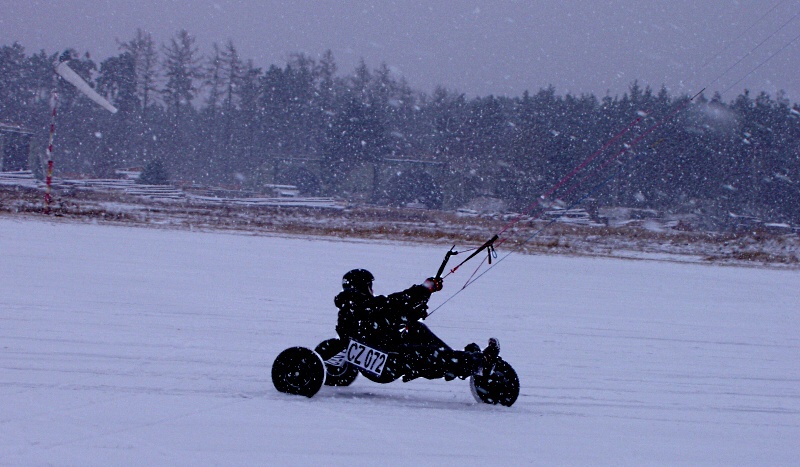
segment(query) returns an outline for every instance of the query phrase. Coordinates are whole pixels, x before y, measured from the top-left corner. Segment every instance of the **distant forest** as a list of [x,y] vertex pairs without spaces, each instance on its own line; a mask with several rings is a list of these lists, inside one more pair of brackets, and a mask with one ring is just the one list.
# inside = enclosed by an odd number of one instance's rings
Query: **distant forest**
[[[261,69],[239,56],[235,44],[215,45],[210,54],[201,55],[192,35],[181,30],[166,44],[157,45],[148,33],[138,30],[131,40],[119,43],[119,54],[98,63],[72,50],[28,55],[18,42],[0,48],[0,122],[20,125],[34,132],[34,170],[40,173],[48,136],[51,92],[55,85],[59,94],[55,151],[57,176],[76,174],[95,177],[113,177],[117,168],[145,167],[145,181],[227,187],[263,192],[266,184],[292,184],[308,195],[340,196],[358,202],[386,205],[422,204],[433,209],[455,209],[481,197],[503,200],[509,211],[522,210],[544,194],[569,204],[589,194],[599,205],[637,207],[675,213],[695,213],[724,224],[731,214],[800,224],[800,108],[783,97],[745,91],[729,103],[716,96],[678,96],[633,82],[624,95],[558,95],[552,85],[518,96],[472,97],[441,87],[428,94],[414,90],[385,64],[371,70],[363,61],[348,75],[339,74],[331,51],[317,59],[294,53],[284,65]],[[106,112],[53,74],[53,62],[71,57],[70,66],[120,109],[116,115]]]

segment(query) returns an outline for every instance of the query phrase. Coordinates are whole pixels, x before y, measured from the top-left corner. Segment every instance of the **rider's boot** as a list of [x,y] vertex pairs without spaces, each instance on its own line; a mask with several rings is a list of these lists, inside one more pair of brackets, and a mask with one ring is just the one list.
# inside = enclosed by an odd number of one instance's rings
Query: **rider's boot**
[[482,350],[483,358],[483,364],[480,372],[484,375],[490,374],[493,370],[495,365],[499,358],[500,347],[498,338],[491,337],[488,341],[488,345]]
[[444,378],[446,381],[450,381],[456,378],[465,379],[472,375],[475,371],[475,367],[482,366],[481,348],[475,343],[471,343],[464,347],[464,356],[462,364],[459,367],[459,371],[450,371],[446,372]]

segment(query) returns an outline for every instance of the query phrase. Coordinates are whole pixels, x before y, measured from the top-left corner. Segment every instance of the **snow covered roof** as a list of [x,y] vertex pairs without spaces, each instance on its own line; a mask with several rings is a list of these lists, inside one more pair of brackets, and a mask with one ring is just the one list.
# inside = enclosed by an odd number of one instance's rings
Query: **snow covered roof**
[[0,133],[19,133],[29,135],[33,135],[33,132],[22,127],[18,125],[13,125],[0,123]]

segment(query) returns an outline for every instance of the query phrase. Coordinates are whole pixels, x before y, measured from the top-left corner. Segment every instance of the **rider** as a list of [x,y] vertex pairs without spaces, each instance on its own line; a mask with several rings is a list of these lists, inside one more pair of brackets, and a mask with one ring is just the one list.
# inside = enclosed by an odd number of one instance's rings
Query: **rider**
[[372,288],[374,276],[366,269],[355,269],[344,274],[342,282],[343,291],[336,296],[334,302],[339,309],[336,330],[342,340],[354,339],[358,342],[388,353],[399,353],[401,357],[398,361],[405,362],[404,382],[421,376],[429,379],[442,378],[449,380],[459,377],[463,379],[489,369],[499,355],[499,344],[496,338],[489,339],[489,345],[482,351],[476,343],[469,344],[463,351],[452,349],[419,320],[427,317],[427,303],[432,293],[442,289],[443,283],[442,278],[429,278],[419,285],[413,285],[406,290],[385,296],[374,296]]

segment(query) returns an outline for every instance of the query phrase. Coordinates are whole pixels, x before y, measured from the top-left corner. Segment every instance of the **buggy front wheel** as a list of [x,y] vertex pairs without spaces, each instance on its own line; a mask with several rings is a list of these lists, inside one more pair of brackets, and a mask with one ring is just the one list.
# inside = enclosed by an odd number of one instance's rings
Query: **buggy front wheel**
[[504,359],[498,359],[490,371],[482,375],[475,375],[470,378],[470,385],[471,391],[476,401],[489,404],[498,404],[510,407],[516,400],[519,394],[520,386],[518,377],[514,369]]

